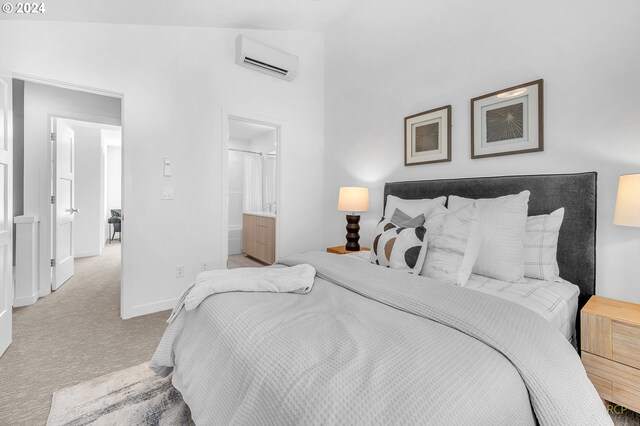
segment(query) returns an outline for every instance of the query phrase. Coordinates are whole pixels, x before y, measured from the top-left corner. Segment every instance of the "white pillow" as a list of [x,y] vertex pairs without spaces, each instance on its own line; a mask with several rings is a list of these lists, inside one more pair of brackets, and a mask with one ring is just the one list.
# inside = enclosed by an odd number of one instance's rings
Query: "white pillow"
[[447,210],[443,205],[438,207],[427,221],[426,228],[428,246],[425,261],[420,274],[432,278],[448,283],[465,286],[471,273],[479,251],[481,239],[479,226],[475,215],[476,205],[472,203],[456,211]]
[[399,209],[411,217],[415,217],[424,214],[425,218],[428,218],[431,213],[438,205],[444,206],[447,197],[439,197],[435,199],[423,199],[409,200],[400,198],[392,195],[387,195],[387,202],[384,213],[384,217],[391,218],[396,209]]
[[[509,282],[520,280],[524,274],[524,239],[528,210],[529,191],[523,191],[518,194],[489,199],[482,199],[476,200],[476,217],[480,226],[481,237],[480,252],[473,268],[473,273]],[[475,200],[454,196],[449,196],[449,209],[456,211]]]
[[379,223],[376,228],[374,236],[374,240],[370,254],[370,262],[379,265],[406,272],[418,274],[420,271],[424,262],[427,247],[425,235],[426,231],[424,226],[413,227],[399,227],[384,218]]
[[557,261],[557,248],[559,232],[564,216],[564,207],[546,215],[530,216],[527,220],[524,241],[524,276],[549,281],[554,281],[559,279],[559,269]]

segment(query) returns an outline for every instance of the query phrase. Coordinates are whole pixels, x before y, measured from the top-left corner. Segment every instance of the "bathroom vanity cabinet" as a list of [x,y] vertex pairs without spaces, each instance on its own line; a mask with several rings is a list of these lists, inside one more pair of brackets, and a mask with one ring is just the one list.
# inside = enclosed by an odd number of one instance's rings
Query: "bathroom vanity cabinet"
[[243,213],[243,251],[246,255],[266,264],[271,264],[275,262],[275,232],[276,226],[275,215],[268,213]]

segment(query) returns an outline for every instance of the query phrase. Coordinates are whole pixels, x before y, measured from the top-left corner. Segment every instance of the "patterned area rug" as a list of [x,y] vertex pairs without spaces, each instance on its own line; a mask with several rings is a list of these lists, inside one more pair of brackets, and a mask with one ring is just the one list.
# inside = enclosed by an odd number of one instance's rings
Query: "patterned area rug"
[[171,384],[171,377],[163,378],[157,376],[149,369],[148,362],[110,374],[55,392],[53,396],[51,411],[47,422],[47,426],[109,425],[193,425],[189,408],[183,401],[181,395]]
[[612,406],[610,413],[609,413],[612,419],[615,426],[640,426],[640,414],[618,406],[614,408]]
[[[184,402],[179,392],[171,385],[171,377],[163,378],[156,376],[149,368],[147,362],[140,365],[113,373],[55,392],[53,396],[52,406],[47,425],[51,426],[112,425],[194,425],[189,408]],[[615,426],[625,426],[640,425],[640,415],[628,410],[612,410],[611,416]]]

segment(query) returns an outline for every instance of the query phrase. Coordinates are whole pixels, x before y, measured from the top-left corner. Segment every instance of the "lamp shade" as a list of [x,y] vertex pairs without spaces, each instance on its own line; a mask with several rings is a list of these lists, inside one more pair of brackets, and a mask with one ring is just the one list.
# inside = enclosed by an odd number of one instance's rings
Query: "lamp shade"
[[357,212],[368,211],[369,207],[369,203],[368,188],[360,187],[341,187],[339,192],[338,209],[340,211]]
[[636,227],[640,227],[640,174],[628,174],[619,177],[618,189],[617,196],[614,219],[614,224],[619,225]]

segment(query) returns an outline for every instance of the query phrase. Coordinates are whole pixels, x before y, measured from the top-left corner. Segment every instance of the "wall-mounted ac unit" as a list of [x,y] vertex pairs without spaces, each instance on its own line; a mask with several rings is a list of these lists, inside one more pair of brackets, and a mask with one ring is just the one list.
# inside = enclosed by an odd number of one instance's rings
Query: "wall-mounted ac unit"
[[275,48],[268,46],[240,34],[236,40],[236,64],[282,79],[290,81],[294,79],[298,71],[299,61],[298,57]]

